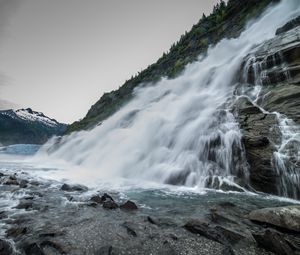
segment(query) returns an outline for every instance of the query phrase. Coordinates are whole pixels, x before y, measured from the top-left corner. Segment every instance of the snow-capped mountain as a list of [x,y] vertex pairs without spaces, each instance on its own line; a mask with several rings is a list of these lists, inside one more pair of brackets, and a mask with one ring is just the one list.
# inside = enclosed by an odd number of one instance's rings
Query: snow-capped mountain
[[55,135],[60,135],[64,133],[67,126],[66,124],[60,123],[55,120],[44,115],[43,113],[34,111],[30,108],[25,109],[13,110],[12,109],[0,111],[0,144],[4,145],[17,144],[21,143],[24,144],[41,144],[47,141],[51,137]]

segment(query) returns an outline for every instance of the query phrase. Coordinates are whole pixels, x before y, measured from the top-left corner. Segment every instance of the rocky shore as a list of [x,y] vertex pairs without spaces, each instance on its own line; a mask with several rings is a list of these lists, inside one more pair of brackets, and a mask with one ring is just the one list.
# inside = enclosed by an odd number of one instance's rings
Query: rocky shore
[[[175,202],[170,204],[162,197],[162,206],[157,210],[148,208],[146,197],[138,201],[133,201],[112,190],[110,193],[98,192],[81,185],[76,185],[38,181],[23,173],[11,175],[1,174],[1,196],[8,196],[14,203],[9,210],[4,210],[0,212],[1,231],[0,254],[4,255],[11,254],[41,255],[78,254],[162,254],[254,254],[300,254],[300,206],[292,205],[288,202],[278,202],[282,207],[264,209],[256,198],[243,196],[252,205],[247,208],[232,200],[233,194],[224,195],[217,204],[206,201],[206,212],[200,213],[203,204],[190,201],[190,208],[183,208]],[[191,209],[186,214],[178,213],[179,211]],[[167,213],[163,214],[164,207],[168,207]]]

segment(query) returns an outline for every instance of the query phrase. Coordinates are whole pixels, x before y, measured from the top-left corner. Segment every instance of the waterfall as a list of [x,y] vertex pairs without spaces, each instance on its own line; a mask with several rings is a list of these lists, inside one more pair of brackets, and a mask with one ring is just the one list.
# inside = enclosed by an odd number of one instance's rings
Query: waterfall
[[[233,96],[236,84],[236,77],[245,56],[257,45],[273,37],[277,28],[283,25],[299,12],[299,0],[285,0],[274,7],[267,9],[257,21],[249,23],[239,38],[233,39],[224,39],[215,46],[209,48],[206,56],[199,56],[198,61],[187,66],[184,71],[179,77],[172,79],[163,78],[156,83],[137,88],[134,92],[134,99],[100,125],[89,131],[81,131],[62,138],[59,148],[53,149],[57,140],[50,141],[37,156],[40,160],[49,162],[62,161],[72,166],[66,174],[66,178],[78,174],[79,169],[85,169],[79,174],[87,176],[93,180],[100,178],[114,178],[119,177],[203,188],[206,187],[226,189],[228,185],[238,188],[238,184],[247,188],[248,178],[247,166],[241,142],[241,130],[231,111]],[[263,74],[257,66],[255,78],[263,79]],[[48,148],[52,148],[51,153],[47,155]]]
[[[270,91],[269,86],[273,87],[282,82],[288,83],[292,79],[289,71],[287,62],[280,50],[274,50],[270,52],[267,51],[257,55],[250,53],[247,57],[243,67],[243,72],[241,82],[241,88],[239,88],[238,95],[246,96],[249,100],[265,114],[270,115],[275,115],[277,119],[277,124],[280,135],[280,141],[274,141],[276,148],[271,159],[274,170],[279,177],[279,180],[277,184],[277,194],[282,196],[296,198],[300,197],[300,169],[299,165],[300,159],[300,126],[283,114],[276,112],[270,112],[264,109],[262,105],[265,97]],[[273,76],[274,70],[280,70]]]

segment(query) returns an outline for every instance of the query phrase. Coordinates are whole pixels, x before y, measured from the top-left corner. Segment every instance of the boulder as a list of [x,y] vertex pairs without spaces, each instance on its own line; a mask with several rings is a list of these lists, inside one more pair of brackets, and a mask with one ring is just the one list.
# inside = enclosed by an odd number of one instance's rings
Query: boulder
[[102,198],[98,195],[94,195],[96,196],[92,196],[90,199],[90,201],[100,204],[104,203],[103,202]]
[[63,184],[61,188],[61,190],[69,192],[79,191],[83,192],[81,191],[85,191],[88,189],[84,186],[80,185],[75,185]]
[[138,209],[137,205],[133,202],[129,200],[127,202],[120,206],[120,209],[132,211],[132,210],[136,210]]
[[119,207],[118,204],[111,200],[106,200],[108,201],[104,201],[103,204],[103,208],[108,209],[117,209]]
[[253,221],[270,224],[281,228],[298,232],[300,232],[300,205],[294,206],[279,207],[271,208],[266,208],[252,211],[249,215],[249,219]]
[[261,233],[254,233],[253,236],[259,246],[263,247],[265,250],[273,252],[276,254],[281,255],[291,255],[295,254],[288,241],[286,241],[283,235],[278,232],[273,230],[268,229]]

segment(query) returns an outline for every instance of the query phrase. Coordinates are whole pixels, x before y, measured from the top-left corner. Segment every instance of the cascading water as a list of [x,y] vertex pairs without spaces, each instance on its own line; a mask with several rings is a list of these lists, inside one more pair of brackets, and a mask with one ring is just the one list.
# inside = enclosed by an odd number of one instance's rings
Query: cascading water
[[[244,157],[239,126],[230,110],[235,84],[236,76],[244,57],[257,45],[273,37],[277,28],[283,25],[299,12],[299,0],[285,0],[265,12],[259,20],[249,25],[239,38],[229,40],[225,39],[215,46],[209,49],[206,57],[200,57],[198,61],[188,66],[180,77],[171,80],[163,79],[157,83],[136,89],[134,99],[114,115],[92,130],[75,133],[63,138],[60,142],[60,146],[47,155],[46,151],[55,146],[55,140],[47,144],[37,157],[48,162],[58,160],[62,160],[75,167],[66,173],[65,177],[70,177],[79,173],[92,181],[98,178],[106,178],[123,177],[133,179],[142,179],[162,183],[166,183],[204,188],[204,187],[225,188],[228,184],[234,186],[238,183],[246,186],[248,177],[246,161]],[[261,72],[254,77],[263,77]]]
[[[242,84],[238,94],[245,96],[266,115],[275,115],[277,119],[277,124],[280,135],[280,141],[274,141],[276,148],[273,155],[272,162],[273,168],[279,178],[277,185],[277,194],[288,197],[298,198],[300,195],[300,189],[299,185],[300,181],[300,169],[299,165],[300,159],[300,127],[295,122],[284,115],[277,112],[269,112],[262,107],[265,98],[270,91],[269,87],[273,87],[283,82],[287,84],[292,80],[287,63],[281,51],[266,51],[261,55],[256,56],[255,53],[248,56],[243,69]],[[274,72],[275,69],[278,73]]]

